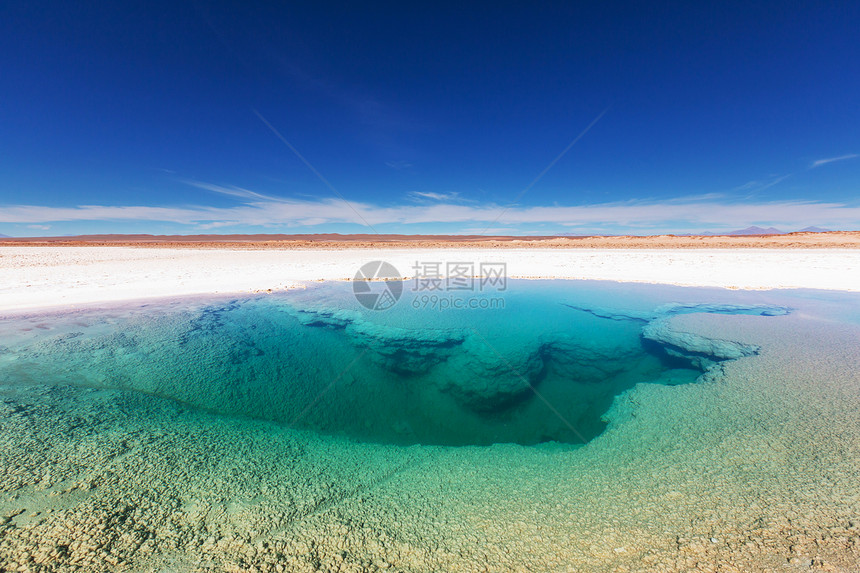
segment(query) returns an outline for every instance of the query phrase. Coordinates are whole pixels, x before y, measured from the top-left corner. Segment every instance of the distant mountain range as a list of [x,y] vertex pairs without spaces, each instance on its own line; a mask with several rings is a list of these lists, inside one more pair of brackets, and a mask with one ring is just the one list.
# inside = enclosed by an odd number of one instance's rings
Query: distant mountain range
[[[726,235],[734,236],[755,235],[775,235],[788,234],[789,232],[783,231],[773,227],[764,228],[756,226],[750,226],[750,227],[743,229],[720,233],[708,232],[699,233],[699,235],[707,236]],[[810,226],[796,231],[790,231],[799,233],[802,232],[831,232],[831,230],[813,226]],[[694,234],[686,234],[689,235],[696,235]]]
[[[763,228],[756,226],[751,226],[746,228],[727,232],[712,232],[708,231],[697,233],[671,233],[676,236],[734,236],[757,235],[779,235],[793,233],[809,233],[832,232],[832,230],[814,226],[810,226],[794,231],[783,231],[774,227]],[[558,236],[621,236],[617,234],[592,234],[584,235],[581,233],[563,233]]]
[[780,230],[773,227],[764,228],[756,226],[751,226],[744,229],[732,231],[726,234],[731,235],[775,235],[784,234],[784,232]]
[[[752,226],[747,228],[726,233],[729,235],[770,235],[787,234],[788,232],[777,229],[773,227],[763,228],[756,226]],[[794,232],[830,232],[830,230],[813,226],[809,226]]]

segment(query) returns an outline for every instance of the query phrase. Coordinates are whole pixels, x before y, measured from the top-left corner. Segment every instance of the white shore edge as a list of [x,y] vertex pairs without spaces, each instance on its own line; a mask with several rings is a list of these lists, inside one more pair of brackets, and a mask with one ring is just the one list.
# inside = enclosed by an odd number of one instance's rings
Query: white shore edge
[[481,263],[505,263],[508,278],[600,280],[739,289],[812,289],[860,291],[860,250],[848,249],[517,249],[420,249],[396,248],[325,250],[319,249],[287,250],[260,250],[123,247],[0,247],[0,311],[30,310],[187,295],[254,293],[299,288],[308,282],[326,280],[351,280],[364,263],[381,259],[394,265],[405,279],[414,277],[416,263],[440,263],[443,274],[447,263],[473,264],[478,275]]

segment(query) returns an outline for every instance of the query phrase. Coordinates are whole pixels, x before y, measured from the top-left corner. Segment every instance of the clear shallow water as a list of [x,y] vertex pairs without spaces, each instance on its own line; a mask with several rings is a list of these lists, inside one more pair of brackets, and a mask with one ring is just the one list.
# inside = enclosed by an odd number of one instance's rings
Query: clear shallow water
[[[0,562],[56,569],[106,571],[128,562],[133,570],[336,570],[392,567],[398,570],[686,570],[693,554],[698,563],[730,563],[747,572],[811,565],[818,558],[836,570],[857,571],[860,434],[860,294],[805,291],[742,292],[592,282],[513,282],[506,294],[504,311],[418,311],[405,298],[387,313],[362,310],[342,283],[269,297],[185,299],[63,313],[0,317],[0,545]],[[604,430],[587,445],[511,373],[517,368],[585,438]],[[649,379],[613,400],[603,429],[599,402],[634,380]],[[508,440],[530,445],[548,438],[566,441],[536,445],[455,446]],[[751,360],[729,360],[756,351]]]
[[59,314],[22,317],[4,322],[6,352],[0,360],[0,384],[63,384],[126,389],[153,394],[219,413],[252,417],[382,443],[463,445],[508,442],[531,444],[548,441],[583,443],[603,431],[602,415],[617,395],[639,382],[692,383],[718,356],[681,353],[675,345],[643,338],[643,330],[658,324],[665,317],[684,312],[781,313],[783,308],[740,293],[710,292],[707,303],[689,303],[689,290],[582,283],[517,281],[504,293],[485,294],[485,298],[501,298],[505,309],[439,310],[424,306],[421,293],[406,292],[396,307],[385,311],[370,311],[355,302],[349,285],[335,283],[281,295],[233,299],[186,300]]
[[189,299],[62,313],[5,318],[0,336],[0,385],[45,384],[113,388],[152,394],[222,414],[258,418],[364,441],[395,444],[480,445],[509,442],[529,445],[550,441],[581,444],[600,434],[605,425],[601,418],[616,396],[638,383],[693,384],[700,375],[719,361],[757,352],[755,348],[724,341],[677,339],[664,328],[667,317],[690,312],[737,313],[770,316],[790,312],[784,302],[777,304],[771,294],[589,282],[545,281],[509,281],[508,291],[481,294],[475,306],[505,308],[440,309],[426,304],[425,293],[411,293],[408,283],[399,304],[385,311],[368,310],[355,301],[350,283],[332,283],[283,294],[236,298]]

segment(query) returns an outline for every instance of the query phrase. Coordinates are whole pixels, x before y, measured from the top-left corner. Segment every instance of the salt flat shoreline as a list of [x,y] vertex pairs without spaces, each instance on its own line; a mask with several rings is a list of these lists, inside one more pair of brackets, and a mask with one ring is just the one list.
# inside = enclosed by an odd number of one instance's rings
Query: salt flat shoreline
[[333,250],[323,249],[286,249],[244,250],[217,248],[181,249],[115,246],[59,247],[38,246],[14,247],[0,247],[0,311],[62,307],[86,304],[189,295],[257,293],[297,288],[311,281],[351,280],[362,265],[373,260],[386,260],[395,266],[406,280],[414,276],[416,263],[440,263],[443,274],[448,262],[473,264],[477,274],[481,263],[505,263],[508,278],[599,280],[745,289],[800,288],[851,291],[860,291],[860,250],[852,249],[592,249],[440,248],[436,249],[392,248]]

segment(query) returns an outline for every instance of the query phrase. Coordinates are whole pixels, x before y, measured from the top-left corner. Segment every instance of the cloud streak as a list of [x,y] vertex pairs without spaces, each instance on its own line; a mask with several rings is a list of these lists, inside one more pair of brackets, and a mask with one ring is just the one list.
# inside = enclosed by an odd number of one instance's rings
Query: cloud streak
[[426,200],[441,202],[447,201],[452,202],[458,202],[462,201],[458,192],[443,193],[429,192],[414,191],[407,194],[411,199],[418,201],[428,201]]
[[794,174],[789,173],[784,175],[772,176],[766,179],[750,181],[733,189],[733,191],[758,192],[765,190],[778,184],[790,177]]
[[209,183],[186,179],[180,179],[181,182],[197,188],[225,195],[246,199],[273,201],[282,201],[282,199],[277,197],[262,194],[242,188],[234,186],[227,187]]
[[847,154],[840,156],[831,158],[827,158],[814,161],[810,166],[810,169],[816,168],[830,163],[852,159],[860,157],[860,154]]

